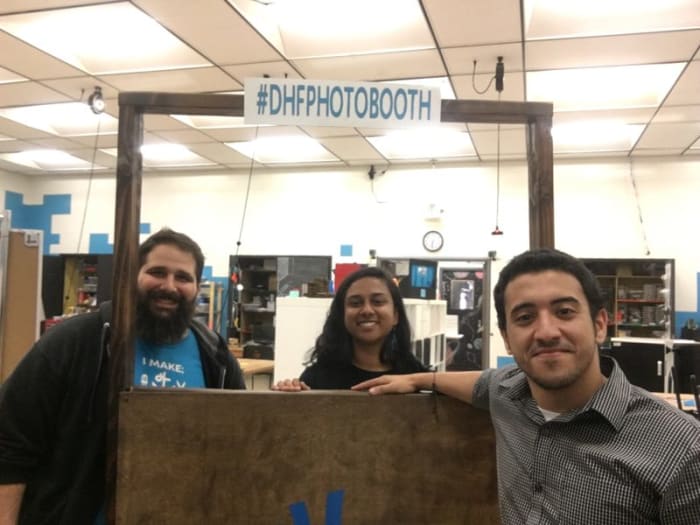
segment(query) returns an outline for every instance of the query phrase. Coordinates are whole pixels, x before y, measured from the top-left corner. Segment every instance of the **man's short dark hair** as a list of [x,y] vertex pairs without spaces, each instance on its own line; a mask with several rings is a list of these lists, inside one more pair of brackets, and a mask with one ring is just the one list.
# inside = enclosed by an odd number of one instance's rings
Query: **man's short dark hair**
[[204,256],[198,244],[188,236],[182,233],[173,230],[169,228],[163,228],[153,234],[140,245],[139,250],[139,267],[142,267],[145,263],[149,253],[156,247],[164,244],[173,246],[184,252],[191,254],[194,257],[196,265],[196,273],[197,285],[201,280],[204,263]]
[[503,331],[506,327],[505,296],[505,289],[510,282],[520,275],[530,273],[538,273],[550,270],[558,271],[570,274],[579,281],[589,306],[590,314],[593,321],[600,310],[604,308],[604,300],[596,278],[586,266],[578,259],[564,252],[548,248],[543,248],[526,251],[513,258],[501,271],[496,285],[494,289],[494,299],[497,315],[499,329]]

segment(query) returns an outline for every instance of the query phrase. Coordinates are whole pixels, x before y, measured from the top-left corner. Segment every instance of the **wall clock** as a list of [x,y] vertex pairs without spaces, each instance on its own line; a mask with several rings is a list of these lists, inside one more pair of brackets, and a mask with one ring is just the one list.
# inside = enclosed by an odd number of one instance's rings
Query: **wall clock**
[[423,246],[427,251],[432,252],[437,252],[443,247],[444,241],[442,234],[439,231],[432,230],[425,233],[422,240]]

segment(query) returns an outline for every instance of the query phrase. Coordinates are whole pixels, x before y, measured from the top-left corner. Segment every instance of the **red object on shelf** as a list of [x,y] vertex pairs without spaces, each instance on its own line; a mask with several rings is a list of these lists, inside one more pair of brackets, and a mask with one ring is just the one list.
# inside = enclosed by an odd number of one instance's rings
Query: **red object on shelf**
[[343,280],[349,275],[362,268],[364,265],[357,263],[340,263],[335,265],[334,274],[334,293],[338,288]]

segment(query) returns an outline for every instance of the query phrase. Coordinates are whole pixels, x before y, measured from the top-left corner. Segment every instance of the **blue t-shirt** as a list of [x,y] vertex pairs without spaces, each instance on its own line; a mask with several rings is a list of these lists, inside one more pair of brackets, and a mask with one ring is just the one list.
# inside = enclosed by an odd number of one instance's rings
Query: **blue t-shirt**
[[[135,346],[134,379],[134,386],[166,388],[205,388],[205,383],[197,341],[191,329],[189,329],[186,337],[177,343],[169,345],[152,345],[137,337]],[[105,511],[104,506],[99,512],[93,525],[106,525]]]
[[205,383],[197,341],[192,330],[188,330],[186,337],[177,343],[166,345],[154,345],[137,338],[135,348],[134,377],[134,386],[141,387],[182,388],[205,388]]

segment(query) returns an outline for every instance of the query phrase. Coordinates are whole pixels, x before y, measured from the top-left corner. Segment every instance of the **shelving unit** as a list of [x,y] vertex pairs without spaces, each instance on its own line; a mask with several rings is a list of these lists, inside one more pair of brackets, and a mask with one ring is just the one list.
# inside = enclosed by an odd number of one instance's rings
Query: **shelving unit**
[[[271,333],[274,329],[274,319],[277,289],[277,260],[273,257],[268,258],[241,258],[240,282],[243,287],[239,297],[240,333],[239,342],[242,347],[254,341],[254,337],[257,332],[266,331]],[[261,355],[270,354],[274,345],[270,342],[270,350],[259,348]]]
[[109,254],[63,254],[61,255],[47,255],[43,257],[42,278],[42,297],[46,318],[81,313],[96,309],[101,302],[111,299],[112,283],[113,256]]
[[230,272],[235,278],[230,281],[229,298],[230,296],[229,311],[234,311],[229,331],[229,337],[238,339],[244,357],[274,359],[275,318],[277,298],[287,296],[318,296],[322,292],[327,292],[331,269],[331,256],[285,256],[267,255],[265,256],[230,256]]
[[584,259],[584,262],[596,276],[605,297],[609,320],[608,331],[608,338],[619,337],[670,338],[674,332],[674,259]]
[[196,302],[194,316],[206,324],[210,329],[214,329],[214,325],[216,313],[220,307],[220,297],[218,296],[220,289],[216,282],[210,281],[200,282],[200,287]]

